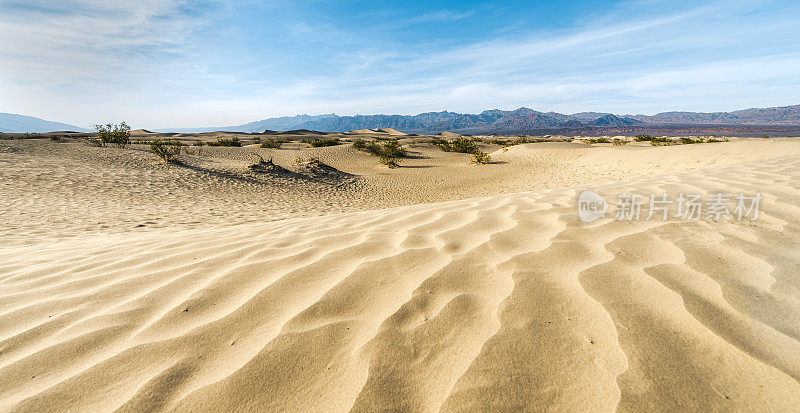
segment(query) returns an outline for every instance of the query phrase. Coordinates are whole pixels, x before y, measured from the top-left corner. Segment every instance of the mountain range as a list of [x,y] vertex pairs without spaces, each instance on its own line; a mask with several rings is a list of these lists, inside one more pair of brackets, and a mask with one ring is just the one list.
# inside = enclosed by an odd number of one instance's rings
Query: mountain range
[[[517,133],[541,130],[563,130],[589,128],[614,128],[636,126],[647,126],[652,127],[682,125],[698,125],[721,126],[725,125],[760,126],[770,125],[800,126],[800,105],[782,107],[756,108],[730,112],[665,112],[654,115],[618,115],[600,112],[584,112],[567,115],[554,112],[540,112],[525,107],[510,111],[493,109],[476,114],[465,114],[447,111],[422,113],[417,115],[369,115],[339,116],[334,114],[312,115],[271,118],[240,125],[215,127],[164,129],[163,132],[203,132],[207,131],[260,132],[267,130],[282,130],[305,129],[326,132],[341,132],[353,130],[391,128],[410,133],[432,134],[447,131],[463,133]],[[44,132],[58,130],[87,131],[79,127],[26,116],[0,113],[0,132]]]
[[510,111],[489,110],[476,114],[465,114],[447,111],[422,113],[417,115],[366,115],[344,116],[329,114],[315,116],[303,115],[288,117],[272,118],[235,126],[168,130],[182,132],[198,132],[216,130],[240,132],[260,132],[267,130],[305,129],[326,132],[341,132],[353,130],[391,128],[410,133],[432,134],[447,131],[463,133],[516,133],[541,130],[619,127],[634,126],[701,125],[743,125],[752,126],[775,125],[800,125],[800,105],[782,107],[749,109],[731,112],[665,112],[654,115],[618,115],[600,112],[582,112],[569,115],[553,112],[540,112],[525,107]]
[[90,132],[87,129],[72,125],[57,122],[49,121],[34,117],[8,113],[0,113],[0,132],[7,133],[38,133],[58,131]]

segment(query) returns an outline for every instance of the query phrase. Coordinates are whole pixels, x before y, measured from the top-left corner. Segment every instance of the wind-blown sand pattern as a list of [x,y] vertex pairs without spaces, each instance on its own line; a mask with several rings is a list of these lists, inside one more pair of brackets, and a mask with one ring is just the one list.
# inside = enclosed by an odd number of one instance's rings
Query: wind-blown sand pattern
[[[609,148],[571,158],[545,146],[526,145],[495,153],[495,158],[523,158],[551,173],[571,162],[554,181],[572,183],[570,187],[267,222],[156,228],[141,233],[88,231],[57,240],[20,242],[0,249],[0,410],[38,411],[245,410],[335,411],[540,410],[625,411],[723,409],[792,411],[800,406],[800,145],[784,141],[698,145],[636,150]],[[587,188],[613,199],[617,193],[762,193],[763,199],[759,221],[686,222],[678,219],[623,222],[608,217],[587,225],[577,218],[576,197]],[[577,183],[575,175],[591,172],[594,177]]]

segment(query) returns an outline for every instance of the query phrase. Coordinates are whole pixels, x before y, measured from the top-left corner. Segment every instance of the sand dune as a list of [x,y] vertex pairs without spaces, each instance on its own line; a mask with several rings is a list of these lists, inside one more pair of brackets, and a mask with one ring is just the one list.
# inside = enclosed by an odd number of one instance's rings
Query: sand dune
[[[797,142],[750,142],[658,148],[595,148],[525,145],[492,154],[509,163],[529,163],[567,174],[594,173],[595,177],[567,188],[531,191],[280,221],[159,228],[141,234],[90,232],[55,241],[3,247],[0,258],[0,410],[38,411],[245,410],[339,411],[408,410],[414,411],[487,410],[795,410],[800,404],[800,160]],[[587,187],[612,200],[618,193],[762,193],[764,200],[758,222],[658,220],[627,222],[605,218],[588,225],[577,219],[576,196]]]

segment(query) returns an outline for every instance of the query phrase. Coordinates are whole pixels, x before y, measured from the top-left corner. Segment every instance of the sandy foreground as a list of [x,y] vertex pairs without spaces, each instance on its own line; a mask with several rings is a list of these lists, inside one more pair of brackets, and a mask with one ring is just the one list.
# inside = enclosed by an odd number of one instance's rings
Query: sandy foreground
[[[409,142],[412,158],[393,170],[347,145],[319,149],[195,148],[185,167],[162,166],[144,149],[93,148],[79,143],[0,141],[0,411],[212,411],[537,410],[594,411],[691,410],[796,411],[800,405],[800,139],[744,139],[721,143],[661,147],[541,143],[491,149],[494,165],[470,165],[468,157]],[[732,219],[689,221],[676,218],[615,221],[615,198],[620,194],[762,194],[758,221]],[[613,204],[607,216],[589,224],[578,219],[576,198],[588,188]],[[270,157],[296,172],[277,176],[248,172],[253,152]],[[312,155],[342,173],[317,180],[303,175],[303,157]]]

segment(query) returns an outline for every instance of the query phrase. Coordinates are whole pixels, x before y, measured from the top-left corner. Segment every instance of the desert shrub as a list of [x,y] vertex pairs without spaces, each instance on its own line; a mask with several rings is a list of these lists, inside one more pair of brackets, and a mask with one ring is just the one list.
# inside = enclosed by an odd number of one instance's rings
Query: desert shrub
[[767,139],[771,138],[767,135],[762,136],[763,139]]
[[279,149],[283,143],[287,142],[286,141],[270,138],[268,138],[261,142],[260,147],[262,148]]
[[513,140],[509,139],[498,139],[492,142],[494,143],[506,147],[530,143],[546,141],[547,140],[532,140],[526,137],[519,137]]
[[629,141],[625,140],[617,138],[613,140],[613,145],[616,146],[623,146],[627,144],[628,142]]
[[449,141],[439,138],[435,138],[429,142],[438,147],[445,152],[470,153],[471,154],[479,149],[475,142],[475,140],[461,137],[459,137]]
[[714,138],[710,138],[705,142],[711,143],[728,142],[730,141],[726,138],[720,139]]
[[378,156],[381,163],[392,168],[399,166],[398,160],[407,156],[407,152],[405,148],[401,147],[396,140],[388,140],[380,143],[376,142],[366,142],[359,140],[354,143],[354,147],[359,150],[367,152],[375,156]]
[[335,146],[341,144],[341,142],[339,138],[328,138],[324,139],[315,139],[311,141],[307,142],[313,147],[320,147]]
[[58,142],[62,140],[62,136],[58,135],[52,135],[51,137],[50,135],[50,140],[56,142]]
[[379,157],[380,162],[390,168],[394,168],[399,167],[399,165],[397,161],[397,158],[381,154]]
[[479,150],[479,149],[474,140],[460,137],[454,139],[451,143],[452,152],[463,153],[473,153]]
[[475,163],[480,164],[487,164],[491,163],[491,156],[487,153],[480,150],[477,150],[472,153],[473,154]]
[[590,144],[603,143],[610,143],[610,141],[608,138],[600,137],[602,138],[590,139],[589,142]]
[[668,146],[672,143],[674,143],[674,141],[668,138],[652,138],[649,143],[653,146]]
[[129,144],[130,144],[130,127],[124,122],[117,125],[111,123],[104,125],[95,125],[101,145],[104,146],[108,144],[112,144],[118,147],[123,148]]
[[445,152],[449,152],[451,151],[450,142],[444,139],[440,138],[435,138],[428,142],[434,146],[438,146],[441,150]]
[[221,138],[216,141],[210,141],[206,143],[208,146],[229,147],[241,147],[242,145],[237,136],[232,138]]
[[202,141],[195,141],[193,144],[193,146],[204,146],[206,143]]
[[683,144],[695,144],[702,143],[705,141],[701,138],[695,139],[693,139],[689,137],[682,137],[681,139],[680,137],[682,145]]
[[150,143],[152,152],[161,158],[164,163],[170,163],[177,164],[181,162],[176,158],[180,155],[183,145],[180,141],[173,141],[167,140],[163,141],[155,139]]
[[389,157],[394,158],[403,158],[407,156],[407,151],[399,145],[398,141],[385,141],[382,146],[382,154]]

